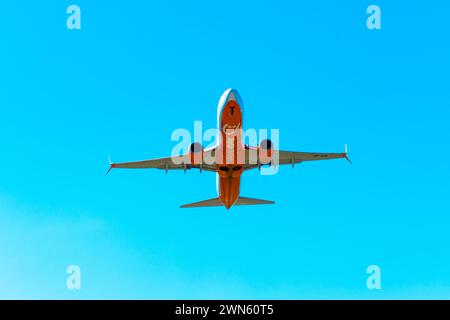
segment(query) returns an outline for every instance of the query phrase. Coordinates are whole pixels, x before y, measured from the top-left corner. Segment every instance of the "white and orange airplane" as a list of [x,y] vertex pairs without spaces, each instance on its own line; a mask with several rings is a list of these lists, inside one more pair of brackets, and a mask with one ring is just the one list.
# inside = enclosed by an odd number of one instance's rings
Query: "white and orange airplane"
[[243,104],[239,93],[234,89],[227,89],[222,95],[219,102],[217,114],[217,126],[219,130],[216,146],[206,149],[198,142],[191,143],[188,154],[134,162],[116,163],[110,162],[108,173],[114,168],[135,169],[155,168],[165,170],[186,170],[194,168],[217,173],[217,187],[218,197],[184,205],[180,208],[224,206],[228,209],[234,205],[274,204],[274,201],[249,198],[240,196],[241,173],[250,169],[259,168],[263,165],[283,165],[288,164],[293,165],[305,161],[323,160],[345,158],[351,163],[347,155],[347,146],[344,153],[320,153],[298,152],[274,150],[272,141],[268,139],[262,140],[256,148],[244,145],[242,137]]

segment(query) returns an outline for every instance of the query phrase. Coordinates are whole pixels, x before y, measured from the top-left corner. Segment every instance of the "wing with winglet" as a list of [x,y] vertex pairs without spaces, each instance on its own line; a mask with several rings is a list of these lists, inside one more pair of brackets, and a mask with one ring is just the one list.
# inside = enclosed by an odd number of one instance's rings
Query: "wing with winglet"
[[[192,164],[189,160],[189,156],[185,155],[180,155],[178,156],[166,157],[140,161],[116,163],[109,161],[110,166],[107,174],[113,169],[147,169],[152,168],[164,170],[167,172],[169,170],[187,170],[195,168],[202,170],[216,172],[217,170],[217,166],[213,164],[208,164],[204,162],[200,164]],[[208,150],[204,150],[204,153],[208,153],[214,152],[214,148]],[[206,154],[203,159],[207,159],[211,156],[210,154]]]
[[[274,164],[285,165],[289,164],[293,166],[297,163],[300,163],[304,161],[311,161],[324,160],[339,159],[344,158],[350,163],[352,162],[347,155],[347,145],[345,145],[345,151],[342,153],[324,153],[306,152],[284,151],[281,150],[277,151],[273,151],[274,155],[278,159],[273,161]],[[260,165],[253,163],[247,162],[245,168],[247,170],[259,167]],[[252,158],[250,156],[246,156],[247,161]]]

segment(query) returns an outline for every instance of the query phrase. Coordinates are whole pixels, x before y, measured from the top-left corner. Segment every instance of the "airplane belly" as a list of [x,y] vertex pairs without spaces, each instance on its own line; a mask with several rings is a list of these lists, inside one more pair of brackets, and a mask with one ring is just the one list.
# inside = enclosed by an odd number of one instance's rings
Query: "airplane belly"
[[219,184],[219,197],[222,202],[228,210],[235,202],[236,202],[239,196],[240,190],[240,176],[234,177],[232,175],[225,177],[220,177]]
[[219,198],[226,208],[229,208],[238,200],[240,191],[240,177],[243,171],[245,160],[245,150],[242,141],[242,102],[236,90],[227,90],[222,102],[219,105],[218,124],[220,131],[220,143],[216,149],[216,156],[217,170],[219,178]]

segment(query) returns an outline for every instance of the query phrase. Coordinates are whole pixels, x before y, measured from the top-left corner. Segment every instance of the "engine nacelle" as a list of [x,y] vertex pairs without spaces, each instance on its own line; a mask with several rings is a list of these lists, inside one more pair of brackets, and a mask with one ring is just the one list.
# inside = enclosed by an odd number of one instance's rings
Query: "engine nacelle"
[[259,144],[258,149],[258,157],[259,163],[264,164],[268,164],[271,162],[273,154],[273,145],[271,140],[267,139],[263,139]]
[[190,145],[189,152],[190,163],[193,164],[201,165],[203,162],[203,147],[200,143],[196,142],[195,142]]

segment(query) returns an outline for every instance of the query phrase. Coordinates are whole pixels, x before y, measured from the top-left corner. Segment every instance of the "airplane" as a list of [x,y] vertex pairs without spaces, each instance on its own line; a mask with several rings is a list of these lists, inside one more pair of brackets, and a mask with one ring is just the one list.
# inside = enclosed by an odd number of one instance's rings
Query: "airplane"
[[250,198],[240,196],[240,190],[241,176],[244,171],[259,168],[263,165],[285,165],[289,164],[294,168],[294,164],[306,161],[326,160],[344,158],[351,163],[347,155],[347,148],[346,144],[344,153],[327,153],[299,152],[274,150],[272,141],[268,139],[262,139],[257,147],[251,147],[242,143],[243,102],[237,90],[230,88],[223,93],[219,101],[217,115],[218,138],[216,146],[206,149],[199,143],[194,141],[190,146],[187,154],[134,162],[116,163],[111,162],[107,174],[113,169],[119,168],[128,169],[138,169],[155,168],[167,171],[172,170],[185,170],[196,169],[215,172],[217,176],[217,189],[218,197],[188,204],[182,205],[181,208],[205,207],[211,207],[224,206],[227,210],[233,206],[265,204],[274,204],[274,201]]

